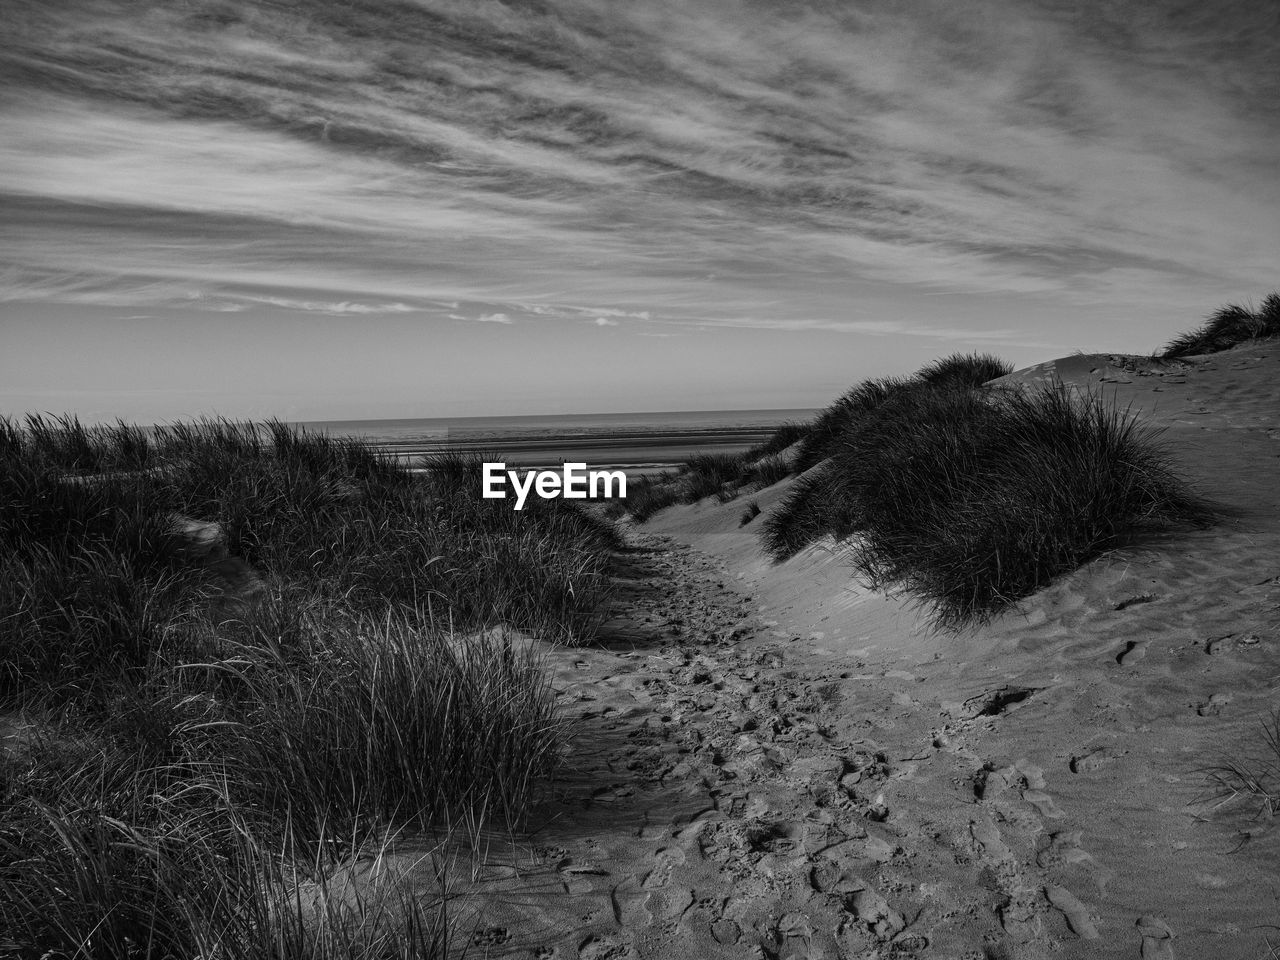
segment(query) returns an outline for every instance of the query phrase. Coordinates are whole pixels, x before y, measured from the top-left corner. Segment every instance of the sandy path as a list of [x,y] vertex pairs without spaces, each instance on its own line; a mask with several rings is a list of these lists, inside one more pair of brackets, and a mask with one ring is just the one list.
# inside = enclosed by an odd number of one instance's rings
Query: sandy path
[[761,618],[752,599],[725,573],[725,563],[659,538],[643,537],[634,552],[630,599],[599,647],[556,654],[556,683],[577,723],[572,769],[525,856],[471,892],[484,894],[471,942],[490,956],[583,957],[807,957],[908,956],[936,947],[947,956],[983,956],[980,946],[1000,896],[983,879],[985,868],[968,833],[955,844],[902,826],[890,799],[895,781],[912,778],[921,760],[939,753],[928,732],[906,757],[885,749],[845,693],[852,674],[835,663],[805,662],[803,638]]

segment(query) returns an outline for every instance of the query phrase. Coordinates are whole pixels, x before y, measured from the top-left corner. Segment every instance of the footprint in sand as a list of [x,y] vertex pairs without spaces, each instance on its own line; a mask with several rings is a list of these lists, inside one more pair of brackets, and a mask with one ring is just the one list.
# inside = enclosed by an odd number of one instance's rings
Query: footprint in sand
[[1080,866],[1088,871],[1100,894],[1105,897],[1107,885],[1113,876],[1112,872],[1097,862],[1081,845],[1082,831],[1061,831],[1050,834],[1037,853],[1036,862],[1041,869],[1060,871],[1073,866]]
[[1092,856],[1081,847],[1082,831],[1060,831],[1050,835],[1045,846],[1037,854],[1037,864],[1042,868],[1059,868],[1066,865],[1092,862]]
[[1014,768],[1025,777],[1028,788],[1032,790],[1043,790],[1046,785],[1043,769],[1025,759],[1020,759],[1014,763]]
[[1233,652],[1239,649],[1258,645],[1261,641],[1261,637],[1255,633],[1232,634],[1211,638],[1206,642],[1205,649],[1206,653],[1212,656]]
[[1123,666],[1131,666],[1138,660],[1146,656],[1147,645],[1146,641],[1127,641],[1124,649],[1117,654],[1115,658],[1117,664]]
[[609,872],[593,864],[578,863],[566,857],[556,867],[563,887],[566,893],[580,895],[592,892],[596,885],[591,878],[607,876]]
[[890,939],[901,931],[906,925],[902,916],[892,908],[879,892],[868,886],[846,895],[844,906],[874,934],[881,939]]
[[1159,599],[1155,594],[1142,594],[1131,596],[1114,605],[1113,609],[1116,611],[1122,611],[1133,606],[1149,603]]
[[1214,656],[1229,652],[1234,648],[1234,634],[1230,634],[1209,638],[1205,644],[1205,652],[1209,655]]
[[732,919],[722,918],[710,923],[710,931],[713,938],[720,944],[730,946],[736,944],[741,938],[742,932],[738,923]]
[[1030,804],[1044,817],[1048,819],[1059,819],[1065,816],[1063,812],[1056,804],[1050,794],[1039,790],[1024,790],[1021,794],[1024,800]]
[[592,935],[580,943],[578,947],[578,960],[629,960],[635,956],[634,951],[625,942],[608,936]]
[[968,699],[955,711],[962,719],[973,719],[986,716],[1002,716],[1020,707],[1040,689],[1007,685],[994,691],[990,691]]
[[1046,784],[1043,769],[1021,758],[1013,764],[999,769],[988,769],[980,770],[975,781],[974,792],[978,800],[990,802],[1009,789],[1018,789],[1022,798],[1036,809],[1043,818],[1058,819],[1064,815],[1051,796],[1044,791]]
[[771,960],[814,960],[812,949],[813,930],[808,917],[799,911],[782,915],[770,935],[762,941],[761,947]]
[[673,867],[685,862],[686,856],[683,850],[678,847],[666,847],[658,850],[654,856],[656,862],[654,867],[647,873],[641,883],[642,888],[646,890],[652,890],[664,887],[669,881]]
[[512,940],[512,935],[505,927],[493,926],[474,931],[471,936],[472,945],[483,948],[493,948],[502,946]]
[[1069,766],[1071,772],[1078,774],[1095,772],[1100,769],[1107,763],[1123,755],[1124,751],[1111,747],[1101,747],[1085,753],[1075,755],[1071,758]]
[[1136,922],[1141,938],[1140,957],[1144,960],[1175,960],[1172,944],[1175,935],[1165,922],[1153,916],[1144,916]]
[[1066,888],[1056,885],[1045,885],[1044,890],[1045,896],[1053,907],[1063,914],[1071,930],[1079,937],[1086,940],[1097,939],[1100,935],[1089,917],[1087,908]]
[[843,878],[847,875],[837,862],[821,857],[810,870],[810,883],[817,892],[824,893],[837,892]]
[[1224,707],[1231,702],[1232,698],[1231,694],[1219,693],[1215,693],[1206,701],[1198,705],[1196,709],[1198,714],[1203,717],[1218,716]]
[[661,894],[656,894],[656,908],[665,920],[679,923],[695,905],[696,901],[694,890],[687,888],[669,888]]
[[1042,768],[1021,758],[1012,765],[993,771],[987,771],[976,784],[975,792],[979,800],[991,800],[1009,788],[1024,787],[1020,791],[1021,797],[1038,811],[1043,818],[1056,819],[1063,817],[1064,813],[1056,804],[1051,795],[1044,791],[1046,784]]
[[1012,853],[1004,842],[998,829],[988,820],[980,821],[971,821],[969,826],[971,836],[985,862],[992,863],[1010,859]]
[[752,852],[765,853],[792,854],[802,852],[807,828],[803,822],[791,821],[762,821],[747,830],[747,837],[749,848]]
[[651,893],[644,889],[636,878],[631,877],[614,887],[611,893],[611,903],[615,919],[623,927],[633,929],[647,925],[652,921],[652,915],[647,907]]
[[995,768],[993,764],[988,764],[977,772],[974,785],[975,797],[980,800],[992,800],[1012,787],[1019,786],[1034,790],[1043,789],[1045,782],[1043,778],[1043,770],[1025,760],[1019,760],[1013,764],[1000,768]]
[[[668,831],[672,839],[679,841],[687,849],[692,848],[698,844],[705,828],[710,824],[724,818],[715,805],[696,812],[682,826],[668,825]],[[654,836],[663,835],[655,831]]]

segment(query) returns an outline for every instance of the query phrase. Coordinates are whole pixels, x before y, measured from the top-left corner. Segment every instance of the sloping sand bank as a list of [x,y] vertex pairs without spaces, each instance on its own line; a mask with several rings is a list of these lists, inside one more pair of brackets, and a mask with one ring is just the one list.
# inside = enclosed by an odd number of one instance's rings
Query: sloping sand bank
[[[468,890],[482,894],[468,916],[473,955],[551,958],[1037,958],[1041,957],[1264,958],[1280,940],[1280,832],[1243,802],[1216,808],[1206,801],[1204,766],[1263,749],[1260,724],[1280,701],[1280,348],[1270,343],[1167,366],[1124,357],[1072,357],[1012,375],[1010,382],[1057,378],[1110,393],[1163,427],[1187,474],[1230,515],[1210,530],[1170,534],[1116,551],[1050,587],[987,626],[958,636],[935,634],[909,603],[858,587],[836,549],[812,550],[777,568],[760,558],[752,526],[738,528],[743,501],[669,509],[638,531],[628,600],[599,648],[552,651],[556,683],[576,723],[571,771],[533,840],[508,857],[498,851]],[[765,510],[785,493],[785,483],[758,496]]]

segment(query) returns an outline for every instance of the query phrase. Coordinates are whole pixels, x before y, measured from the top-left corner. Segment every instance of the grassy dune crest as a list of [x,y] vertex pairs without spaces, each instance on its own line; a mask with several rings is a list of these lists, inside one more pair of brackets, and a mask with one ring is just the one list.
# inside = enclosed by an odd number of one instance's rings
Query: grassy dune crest
[[119,438],[131,427],[99,431],[32,418],[25,428],[0,420],[0,533],[8,547],[1,558],[0,612],[11,638],[0,653],[0,693],[26,681],[102,674],[108,664],[130,669],[141,665],[160,636],[180,621],[216,577],[184,558],[185,547],[173,529],[175,516],[218,526],[221,550],[257,573],[273,596],[319,598],[362,613],[407,606],[440,623],[471,630],[501,624],[570,642],[590,629],[604,596],[607,555],[618,539],[611,527],[565,501],[536,502],[524,512],[479,496],[478,461],[440,461],[431,473],[417,476],[356,443],[269,424],[265,431],[246,424],[211,422],[170,427],[156,440],[130,434],[127,448]]
[[[925,387],[931,389],[965,385],[976,386],[1012,372],[1012,365],[990,354],[956,354],[934,361],[910,377],[870,379],[857,385],[807,423],[782,423],[769,438],[739,455],[719,454],[693,456],[675,471],[632,481],[626,502],[613,508],[642,523],[658,511],[677,503],[693,503],[710,495],[725,503],[744,492],[769,487],[794,473],[804,473],[826,459],[848,423],[872,412],[902,389]],[[784,452],[794,447],[794,452],[783,457]]]
[[803,472],[810,469],[828,457],[834,444],[842,434],[847,424],[868,414],[884,403],[896,392],[908,386],[911,381],[905,378],[874,378],[859,383],[818,414],[811,423],[807,436],[801,441],[795,461],[796,471]]
[[377,851],[390,830],[407,829],[439,838],[475,836],[482,827],[516,825],[558,761],[563,734],[546,674],[512,630],[571,641],[590,632],[605,599],[608,556],[618,539],[611,526],[561,500],[521,511],[479,497],[478,461],[443,459],[417,475],[361,446],[274,423],[262,427],[218,421],[172,427],[155,434],[125,425],[88,430],[73,420],[0,421],[0,696],[6,725],[34,724],[0,756],[0,859],[21,867],[0,877],[0,952],[31,944],[35,956],[439,956],[448,933],[437,904],[380,899],[380,919],[340,899],[322,909],[324,878],[344,856]]
[[748,463],[753,463],[764,458],[778,455],[796,443],[802,441],[809,433],[812,426],[808,423],[789,421],[779,425],[767,439],[746,451],[743,459]]
[[767,440],[766,443],[740,454],[701,454],[691,457],[676,470],[630,479],[626,499],[613,501],[605,510],[614,517],[625,513],[637,522],[644,522],[660,510],[678,503],[690,504],[714,496],[720,503],[727,503],[747,491],[759,490],[777,483],[791,474],[793,468],[788,460],[776,453],[761,452],[768,449],[785,450],[791,443],[777,444]]
[[827,458],[849,422],[859,419],[875,410],[900,391],[921,387],[940,388],[955,386],[976,386],[1012,372],[1012,365],[992,355],[977,353],[968,354],[958,353],[932,362],[907,378],[874,378],[859,383],[821,412],[810,425],[807,436],[802,440],[795,463],[796,472],[804,472]]
[[984,619],[1118,542],[1130,529],[1149,523],[1204,522],[1208,512],[1175,474],[1153,431],[1096,396],[1080,396],[1063,387],[1032,393],[989,391],[952,383],[938,387],[921,381],[899,387],[873,408],[860,411],[829,444],[827,462],[801,480],[787,500],[763,522],[762,539],[767,553],[781,561],[824,535],[849,540],[857,570],[874,585],[901,585],[928,607],[941,626],[956,626]]
[[1215,310],[1199,328],[1179,335],[1169,342],[1159,355],[1163,359],[1177,359],[1183,357],[1219,352],[1248,341],[1280,337],[1280,292],[1273,292],[1264,298],[1260,307],[1256,309],[1235,304],[1229,304]]

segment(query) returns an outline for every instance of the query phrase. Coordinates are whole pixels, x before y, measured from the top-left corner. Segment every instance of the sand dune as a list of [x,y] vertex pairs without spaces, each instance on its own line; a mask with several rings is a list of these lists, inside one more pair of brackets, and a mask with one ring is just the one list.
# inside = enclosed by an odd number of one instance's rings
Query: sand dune
[[[776,568],[763,561],[737,502],[672,508],[638,531],[627,598],[599,647],[551,652],[557,687],[576,724],[571,770],[533,838],[513,852],[495,844],[486,867],[458,892],[479,892],[468,926],[477,955],[588,958],[642,957],[1261,958],[1280,940],[1279,834],[1244,803],[1215,808],[1207,799],[1202,767],[1262,746],[1259,728],[1280,691],[1280,418],[1280,346],[1272,342],[1163,367],[1136,357],[1071,357],[1012,375],[1011,383],[1056,378],[1109,393],[1165,428],[1184,470],[1228,515],[1212,529],[1171,534],[1119,549],[1059,581],[985,627],[958,635],[936,634],[906,600],[865,590],[851,580],[837,547],[813,549]],[[758,498],[765,509],[784,493],[782,484]]]

